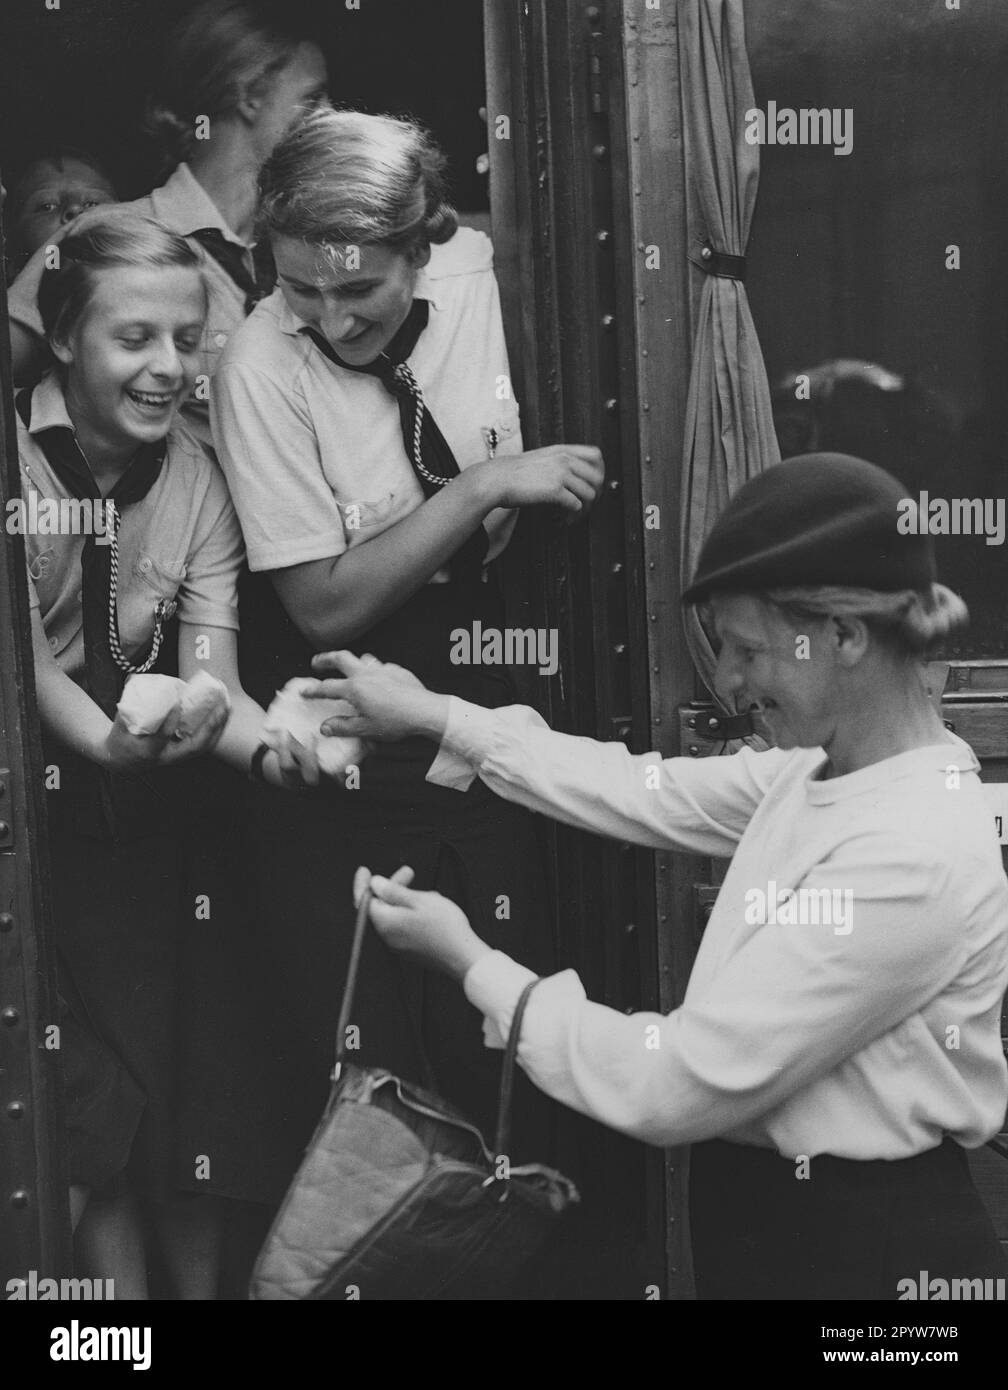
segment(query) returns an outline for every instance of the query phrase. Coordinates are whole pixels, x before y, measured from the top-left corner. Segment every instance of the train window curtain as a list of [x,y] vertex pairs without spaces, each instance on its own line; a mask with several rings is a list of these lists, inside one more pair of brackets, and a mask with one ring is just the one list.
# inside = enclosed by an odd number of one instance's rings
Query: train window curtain
[[[690,259],[706,272],[698,309],[685,425],[682,506],[681,580],[684,589],[692,576],[703,540],[731,495],[750,478],[780,460],[763,357],[741,276],[759,180],[759,146],[745,142],[745,113],[756,106],[745,44],[743,0],[684,0],[680,5],[680,55],[686,163],[702,233],[690,241]],[[687,639],[696,668],[711,692],[716,660],[712,645],[695,611],[686,614]]]

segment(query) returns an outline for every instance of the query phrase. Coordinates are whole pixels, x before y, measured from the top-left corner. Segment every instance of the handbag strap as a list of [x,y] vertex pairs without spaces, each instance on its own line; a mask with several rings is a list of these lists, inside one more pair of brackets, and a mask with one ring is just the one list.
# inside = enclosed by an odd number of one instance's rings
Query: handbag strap
[[516,1004],[509,1032],[502,1068],[494,1156],[498,1158],[506,1154],[510,1135],[510,1130],[514,1073],[522,1023],[530,994],[542,980],[536,979],[529,982],[522,991]]
[[[344,987],[337,1026],[337,1037],[332,1080],[338,1080],[349,1049],[347,1035],[359,974],[364,937],[367,927],[372,894],[369,887],[364,890],[357,912],[346,981]],[[436,1091],[436,1078],[423,1042],[420,1022],[413,1009],[396,953],[386,946],[397,983],[403,1008],[407,1017],[421,1066],[425,1087]]]
[[[541,981],[537,978],[529,982],[523,989],[516,1003],[508,1036],[502,1067],[494,1153],[495,1158],[506,1155],[510,1133],[514,1074],[522,1024],[530,994]],[[357,910],[349,966],[343,993],[337,1027],[337,1038],[333,1079],[339,1079],[348,1051],[347,1034],[359,972],[364,936],[367,926],[372,895],[370,888],[366,887]],[[425,1082],[432,1090],[436,1088],[429,1059],[424,1048],[418,1022],[404,996],[404,1001],[425,1075]]]

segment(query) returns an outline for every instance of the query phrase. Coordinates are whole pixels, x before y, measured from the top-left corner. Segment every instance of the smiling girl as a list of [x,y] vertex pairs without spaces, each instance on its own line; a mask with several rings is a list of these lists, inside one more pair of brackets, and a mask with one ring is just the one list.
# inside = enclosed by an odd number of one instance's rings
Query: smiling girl
[[[210,401],[215,444],[240,516],[258,592],[243,629],[243,657],[258,663],[253,692],[308,673],[312,653],[338,643],[412,666],[432,681],[490,707],[510,700],[509,674],[503,665],[456,665],[452,632],[504,627],[504,601],[492,563],[508,545],[519,506],[547,506],[572,520],[585,515],[602,483],[600,451],[575,444],[525,451],[513,394],[489,239],[458,224],[446,196],[445,157],[422,127],[388,117],[320,109],[298,121],[262,168],[260,226],[270,236],[279,290],[260,305],[224,352]],[[367,762],[358,784],[325,804],[279,806],[266,792],[258,814],[260,897],[266,922],[284,921],[289,947],[276,972],[289,1019],[287,1054],[292,1079],[284,1097],[301,1101],[298,1125],[291,1128],[292,1166],[325,1098],[335,1021],[331,984],[344,971],[352,933],[351,879],[360,857],[391,866],[410,855],[422,880],[461,900],[495,940],[521,953],[547,938],[538,846],[531,818],[478,787],[461,799],[424,783],[430,749],[414,740]],[[422,996],[426,1047],[448,1096],[489,1123],[494,1103],[493,1067],[463,1039],[475,1026],[437,977],[412,982]],[[421,1060],[408,1035],[387,961],[367,943],[359,1025],[365,1056],[417,1076]]]
[[[195,1157],[220,1164],[213,1118],[225,1095],[212,1093],[218,1045],[208,1038],[204,1055],[181,1030],[186,1005],[180,976],[186,927],[192,931],[194,899],[187,881],[186,825],[198,808],[188,807],[181,764],[210,749],[238,769],[256,768],[277,786],[318,781],[317,762],[296,745],[265,754],[259,741],[264,712],[242,691],[236,669],[237,579],[243,555],[240,530],[222,477],[203,447],[176,419],[197,370],[207,304],[202,257],[185,240],[120,206],[106,211],[62,242],[59,268],[44,273],[38,305],[58,367],[16,399],[22,491],[50,499],[81,498],[115,508],[109,535],[50,534],[27,536],[37,695],[50,768],[59,773],[48,800],[56,947],[63,1009],[61,1053],[66,1076],[71,1193],[79,1257],[89,1275],[115,1278],[117,1297],[146,1297],[146,1260],[136,1197],[152,1200],[169,1275],[181,1297],[211,1297],[216,1283],[215,1225],[209,1199],[182,1200],[181,1193],[216,1190],[214,1181],[199,1182]],[[117,707],[129,674],[175,669],[185,679],[205,671],[227,686],[231,709],[221,695],[189,713],[174,713],[156,735],[132,734]],[[199,1136],[188,1149],[178,1138],[178,1110],[184,1103]]]
[[[198,348],[197,385],[182,404],[188,425],[204,444],[211,444],[206,389],[225,343],[272,282],[269,267],[254,258],[253,226],[258,168],[298,112],[324,98],[327,76],[323,53],[304,31],[297,14],[279,0],[200,0],[167,33],[155,97],[149,102],[145,125],[162,150],[170,176],[165,183],[129,206],[205,249],[208,307]],[[9,315],[15,383],[30,384],[46,361],[46,333],[38,312],[37,294],[46,261],[46,244],[39,247],[9,289]],[[63,230],[57,226],[46,240],[57,243]],[[81,228],[92,214],[85,210]]]

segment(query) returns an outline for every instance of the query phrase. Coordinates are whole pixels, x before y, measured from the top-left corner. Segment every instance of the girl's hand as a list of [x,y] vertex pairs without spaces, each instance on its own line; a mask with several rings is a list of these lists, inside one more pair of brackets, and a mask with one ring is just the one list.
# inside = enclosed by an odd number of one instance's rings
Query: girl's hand
[[392,741],[414,734],[422,734],[440,741],[447,721],[447,697],[430,693],[413,674],[399,666],[382,664],[368,654],[359,658],[352,653],[341,651],[321,654],[313,659],[312,666],[316,672],[335,671],[345,673],[346,679],[327,679],[304,685],[301,693],[307,698],[347,699],[354,707],[357,714],[332,716],[321,725],[321,734]]
[[461,981],[473,964],[492,949],[473,932],[466,916],[457,905],[436,892],[419,892],[408,887],[413,878],[413,871],[407,867],[400,868],[390,879],[372,876],[367,868],[361,866],[354,877],[354,901],[358,906],[366,888],[371,888],[370,919],[384,940],[394,948]]
[[602,485],[605,470],[600,450],[592,445],[554,445],[513,456],[491,460],[479,466],[499,470],[499,478],[495,473],[494,481],[498,486],[498,506],[510,508],[538,505],[554,505],[571,514],[568,520],[580,517],[588,512]]
[[230,712],[226,704],[220,702],[211,710],[183,715],[177,710],[170,715],[156,734],[144,735],[130,735],[118,712],[106,739],[105,748],[107,766],[117,771],[128,771],[173,764],[209,751],[221,736]]
[[213,749],[228,722],[231,712],[228,703],[221,697],[209,707],[201,706],[188,712],[178,709],[171,714],[160,731],[168,737],[158,761],[162,765],[168,765],[183,761]]
[[105,763],[112,771],[123,772],[141,770],[156,765],[160,760],[169,737],[163,732],[145,735],[136,735],[129,733],[121,716],[117,713],[105,741]]
[[264,758],[263,771],[266,779],[274,785],[293,791],[319,785],[321,773],[315,751],[302,744],[287,731],[280,739],[280,745]]

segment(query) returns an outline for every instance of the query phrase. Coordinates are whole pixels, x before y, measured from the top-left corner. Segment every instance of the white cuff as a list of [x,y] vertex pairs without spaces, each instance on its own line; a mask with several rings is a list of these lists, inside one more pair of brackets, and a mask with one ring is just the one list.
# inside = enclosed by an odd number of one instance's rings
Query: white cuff
[[518,999],[527,984],[538,978],[535,973],[500,951],[492,951],[479,959],[469,970],[463,980],[463,989],[468,1000],[484,1014],[484,1042],[488,1048],[503,1049],[510,1029],[511,1021]]
[[467,790],[477,778],[479,766],[491,746],[494,730],[494,712],[452,696],[449,700],[448,720],[438,753],[426,775],[426,780],[430,783],[463,792]]

